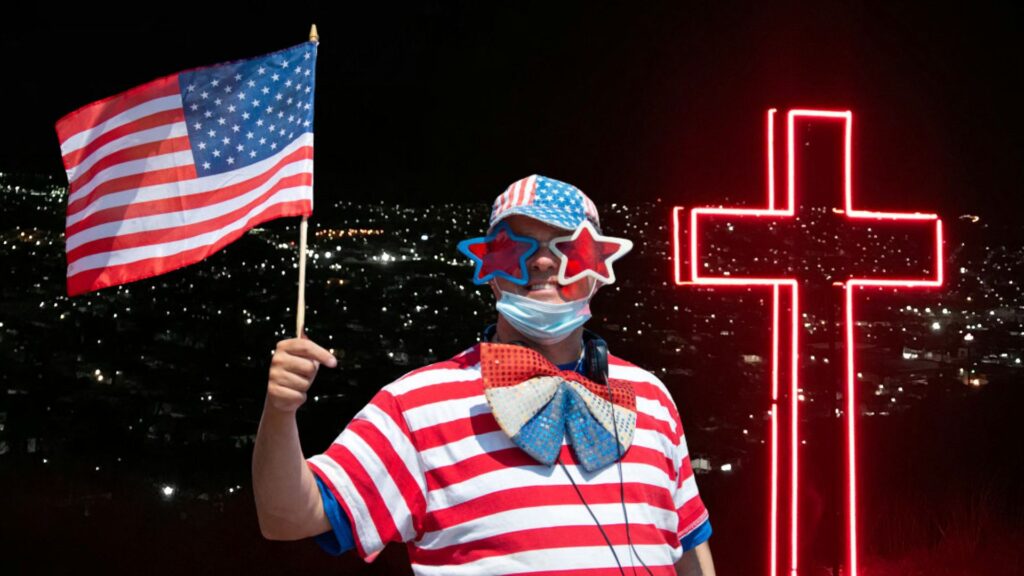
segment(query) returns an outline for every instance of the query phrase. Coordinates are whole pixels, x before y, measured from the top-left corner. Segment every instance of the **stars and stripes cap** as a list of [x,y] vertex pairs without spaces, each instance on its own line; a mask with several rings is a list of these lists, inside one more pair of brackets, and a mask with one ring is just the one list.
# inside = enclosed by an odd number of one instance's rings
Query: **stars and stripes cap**
[[511,215],[520,214],[565,230],[575,230],[584,220],[588,220],[600,231],[600,224],[596,206],[581,190],[572,185],[558,180],[535,174],[512,183],[494,202],[489,221],[489,228],[493,228],[498,222]]

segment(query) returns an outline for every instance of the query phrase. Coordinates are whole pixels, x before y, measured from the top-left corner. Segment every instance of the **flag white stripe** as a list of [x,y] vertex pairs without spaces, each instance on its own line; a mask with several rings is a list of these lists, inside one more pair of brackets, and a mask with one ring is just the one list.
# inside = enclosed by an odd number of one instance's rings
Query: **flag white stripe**
[[[444,400],[405,410],[406,420],[411,431],[416,431],[420,429],[457,420],[463,418],[489,412],[490,408],[487,403],[485,398],[482,394],[470,397]],[[637,395],[637,409],[639,413],[645,413],[662,422],[672,431],[676,431],[671,416],[660,402],[643,397]]]
[[652,384],[659,388],[662,393],[669,397],[667,390],[662,382],[656,377],[652,375],[647,371],[637,367],[624,365],[613,364],[609,366],[609,377],[628,380],[636,382],[644,382]]
[[501,206],[500,208],[503,213],[506,209],[507,210],[514,184],[506,188],[506,190],[502,193],[501,198]]
[[491,412],[490,408],[483,396],[481,395],[468,398],[445,400],[418,407],[405,410],[405,417],[410,430],[414,432],[420,429],[461,419]]
[[193,158],[191,150],[182,151],[148,157],[121,163],[106,168],[95,174],[93,178],[86,184],[72,192],[68,197],[69,204],[89,195],[98,186],[111,179],[150,172],[156,170],[193,165]]
[[[402,521],[405,519],[412,519],[412,514],[391,474],[375,476],[375,486],[386,508],[402,537],[403,541],[407,541],[415,537],[415,531],[409,522]],[[365,470],[381,470],[386,469],[385,464],[370,445],[356,433],[350,433],[351,437],[344,444],[360,463]]]
[[[73,234],[66,239],[66,250],[69,251],[93,240],[142,232],[172,229],[204,222],[221,216],[244,206],[269,190],[283,179],[296,174],[311,172],[310,160],[300,159],[284,167],[269,180],[244,194],[225,198],[223,201],[198,208],[150,215],[108,222],[90,227]],[[240,177],[248,178],[256,174],[244,174]]]
[[[502,430],[488,433],[480,434],[431,448],[422,450],[420,454],[423,470],[428,471],[488,453],[517,447]],[[632,445],[651,449],[659,452],[663,451],[665,442],[663,436],[655,431],[644,429],[637,429],[633,440]],[[563,440],[563,446],[567,445]]]
[[[373,404],[369,404],[356,415],[354,419],[363,419],[373,425],[387,440],[406,466],[410,463],[416,463],[418,456],[417,451],[408,438],[401,430],[398,423],[393,420],[391,416]],[[425,478],[415,470],[410,470],[410,474],[416,482],[421,492],[425,495],[426,491]]]
[[690,476],[683,480],[681,487],[675,494],[675,501],[677,508],[682,506],[687,502],[698,495],[698,488],[697,488],[695,476],[692,473]]
[[108,131],[158,112],[182,108],[182,99],[180,94],[166,96],[152,99],[137,105],[102,122],[68,137],[61,144],[61,152],[64,156],[87,145]]
[[527,181],[526,187],[527,189],[527,193],[523,204],[529,204],[533,199],[535,195],[536,183],[536,176],[530,176]]
[[509,186],[506,194],[505,209],[507,210],[514,207],[514,200],[515,192],[518,181],[513,183]]
[[[537,464],[503,468],[474,476],[463,481],[429,491],[427,495],[427,512],[455,506],[494,492],[496,487],[505,486],[554,486],[571,485],[559,467]],[[641,483],[663,488],[674,483],[668,480],[665,471],[645,463],[622,463],[622,474],[632,482]],[[591,485],[605,484],[619,486],[618,466],[608,466],[594,473],[588,473],[578,466],[566,463],[566,468],[578,476],[585,478],[584,483]]]
[[659,402],[640,396],[636,396],[636,406],[638,413],[645,413],[657,420],[663,422],[666,427],[676,433],[676,428],[672,416],[665,407]]
[[[447,527],[443,530],[425,533],[418,542],[418,547],[425,549],[437,549],[455,545],[460,545],[507,533],[510,526],[515,526],[516,531],[559,527],[578,526],[596,529],[593,520],[585,508],[576,504],[566,505],[547,505],[507,510],[481,517],[470,519],[463,523]],[[646,503],[626,502],[626,507],[631,526],[635,529],[638,525],[651,525],[673,534],[678,530],[679,516],[676,510],[659,508]],[[621,503],[615,502],[603,504],[591,504],[590,508],[603,526],[624,525],[624,518]]]
[[109,155],[118,151],[140,145],[188,135],[187,125],[182,121],[131,133],[111,141],[96,149],[77,165],[67,170],[68,182],[74,182],[79,175],[85,172],[95,164]]
[[[609,365],[609,378],[629,380],[636,382],[645,382],[653,385],[657,388],[664,398],[669,399],[671,396],[664,384],[655,376],[649,372],[638,367],[622,365]],[[663,418],[659,418],[666,422],[674,433],[678,434],[677,426],[675,421],[663,406],[657,411]],[[646,399],[650,402],[660,403],[653,399]]]
[[275,204],[311,199],[312,191],[310,186],[304,185],[282,190],[251,210],[245,215],[234,222],[220,229],[182,240],[90,255],[69,263],[68,268],[68,278],[84,271],[111,266],[126,264],[150,258],[167,257],[198,247],[215,243],[222,238],[239,229],[244,228],[248,220]]
[[501,430],[493,432],[476,435],[421,451],[420,456],[424,472],[461,462],[472,457],[501,450],[517,447],[505,433]]
[[[223,173],[201,177],[192,180],[146,186],[124,191],[102,195],[91,202],[84,208],[66,217],[66,226],[70,226],[101,210],[141,202],[161,200],[196,194],[200,194],[223,188],[225,178]],[[245,167],[237,169],[240,174],[247,174],[251,177],[268,171],[282,159],[302,147],[313,145],[313,133],[306,133],[287,145],[274,155]],[[228,175],[234,181],[235,175]]]
[[469,381],[475,380],[480,378],[479,362],[473,366],[463,369],[434,369],[420,372],[403,377],[393,383],[389,389],[396,398],[424,387],[438,384]]
[[674,463],[677,467],[681,466],[683,460],[689,457],[688,447],[685,440],[685,436],[681,438],[680,445],[676,448],[679,452],[678,457],[678,461]]
[[[593,568],[615,569],[612,551],[603,543],[599,546],[553,548],[525,551],[506,555],[486,557],[472,562],[455,565],[434,565],[412,564],[415,574],[422,576],[475,576],[481,574],[501,574],[509,571],[514,566],[517,573],[529,566],[538,567],[539,571],[550,572],[566,571]],[[651,567],[670,566],[682,555],[681,547],[670,548],[664,545],[648,545],[638,544],[633,547],[645,564]],[[627,565],[632,553],[627,545],[617,545],[613,547],[618,558]]]
[[340,494],[342,498],[349,506],[349,511],[352,515],[352,527],[364,549],[370,551],[380,550],[384,545],[366,505],[351,479],[342,467],[335,461],[327,455],[321,454],[308,459],[324,472],[330,482]]

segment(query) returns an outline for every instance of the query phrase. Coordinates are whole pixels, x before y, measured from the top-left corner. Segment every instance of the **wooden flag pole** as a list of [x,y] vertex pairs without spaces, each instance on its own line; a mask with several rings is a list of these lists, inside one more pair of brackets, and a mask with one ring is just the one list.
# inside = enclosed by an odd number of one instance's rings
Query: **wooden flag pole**
[[[308,216],[303,216],[300,225],[298,295],[296,325],[296,338],[302,338],[304,331],[305,309],[305,291],[307,234],[308,226]],[[309,41],[316,43],[320,42],[316,26],[314,23],[310,28]]]
[[306,216],[303,216],[300,225],[299,269],[297,314],[296,321],[296,337],[302,338],[304,330],[305,302],[304,294],[305,284],[305,268],[306,256],[307,234],[308,225]]

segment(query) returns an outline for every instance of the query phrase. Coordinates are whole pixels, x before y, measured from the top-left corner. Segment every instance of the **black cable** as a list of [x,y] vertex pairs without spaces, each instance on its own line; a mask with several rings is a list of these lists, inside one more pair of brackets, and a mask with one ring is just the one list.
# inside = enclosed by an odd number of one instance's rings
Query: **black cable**
[[[592,334],[587,334],[591,337],[587,339],[587,351],[590,356],[590,361],[588,365],[588,376],[597,382],[605,385],[609,392],[609,401],[613,405],[612,414],[614,437],[617,453],[617,463],[620,485],[620,502],[623,512],[628,546],[631,554],[635,555],[649,576],[654,576],[651,570],[645,563],[632,542],[627,509],[625,504],[624,487],[624,478],[622,470],[622,452],[618,434],[616,413],[614,407],[614,398],[608,378],[607,346],[603,339]],[[631,559],[630,565],[634,575],[637,573]]]
[[[614,440],[617,448],[617,456],[618,454],[617,466],[619,474],[620,486],[620,501],[624,516],[626,533],[628,545],[646,571],[649,576],[653,576],[652,572],[641,557],[632,542],[629,527],[628,515],[624,499],[624,484],[622,468],[622,460],[621,445],[619,441],[617,427],[617,420],[613,404],[612,415],[613,427],[615,434]],[[635,575],[635,566],[632,566]],[[610,385],[606,383],[609,388],[610,391]]]
[[584,505],[594,521],[612,553],[618,567],[621,575],[626,576],[616,552],[607,535],[604,529],[587,503],[584,498],[581,491],[572,477],[559,457],[557,462],[571,482],[577,493],[581,501]]

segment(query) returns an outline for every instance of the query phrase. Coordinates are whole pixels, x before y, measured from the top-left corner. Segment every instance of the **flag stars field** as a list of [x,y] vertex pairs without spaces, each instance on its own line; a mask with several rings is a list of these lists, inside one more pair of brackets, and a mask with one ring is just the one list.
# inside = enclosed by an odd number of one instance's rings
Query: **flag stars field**
[[[272,57],[267,60],[255,59],[251,61],[208,68],[182,74],[183,80],[193,90],[185,89],[183,97],[188,116],[215,118],[218,126],[230,126],[233,133],[250,133],[255,128],[265,126],[265,118],[274,116],[281,121],[285,120],[308,129],[311,125],[311,108],[309,87],[284,78],[284,71],[290,71],[296,75],[309,77],[312,67],[291,65],[288,60],[279,60]],[[208,170],[203,163],[200,175],[208,171],[215,171],[228,165],[225,157],[213,155],[205,148],[197,148],[197,161],[211,163]],[[276,142],[276,146],[264,148],[269,152],[281,149],[286,138],[293,138],[295,134],[274,125],[266,133],[266,141],[262,145]],[[243,161],[234,157],[235,165],[247,165],[265,158],[258,150],[256,155],[246,154]],[[271,98],[274,104],[268,106],[262,99],[249,96],[254,92]],[[249,106],[244,112],[236,102],[248,102]],[[213,95],[214,91],[233,96],[229,99]],[[302,58],[307,61],[312,58],[312,52],[304,52]],[[237,86],[246,86],[247,90],[237,90]],[[191,73],[193,78],[184,78]],[[196,98],[196,90],[201,90]]]

